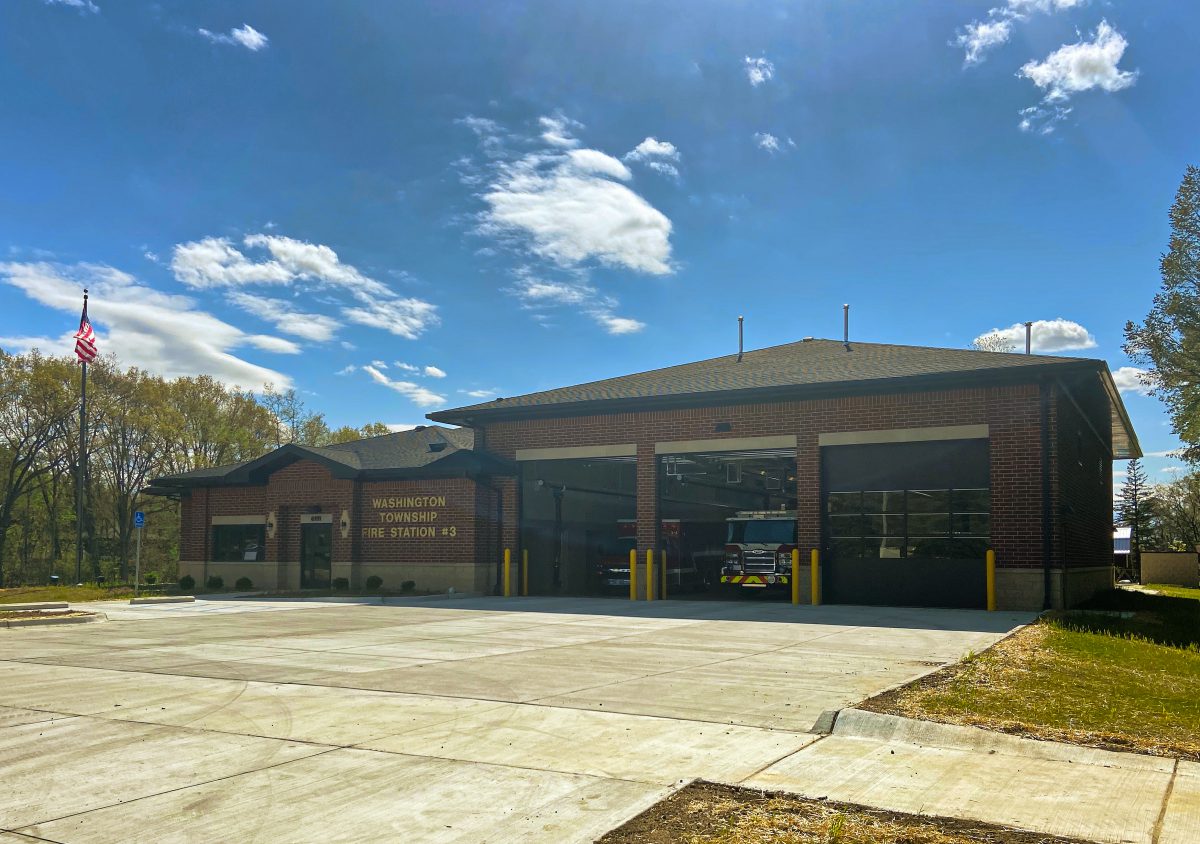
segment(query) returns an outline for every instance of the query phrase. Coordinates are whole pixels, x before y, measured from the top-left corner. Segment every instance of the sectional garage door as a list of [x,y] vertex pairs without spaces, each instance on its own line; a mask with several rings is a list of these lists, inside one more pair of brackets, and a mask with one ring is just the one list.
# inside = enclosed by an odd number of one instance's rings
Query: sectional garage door
[[990,520],[989,450],[986,438],[920,442],[822,446],[822,491],[825,600],[833,603],[980,608],[986,605],[985,553],[989,546]]

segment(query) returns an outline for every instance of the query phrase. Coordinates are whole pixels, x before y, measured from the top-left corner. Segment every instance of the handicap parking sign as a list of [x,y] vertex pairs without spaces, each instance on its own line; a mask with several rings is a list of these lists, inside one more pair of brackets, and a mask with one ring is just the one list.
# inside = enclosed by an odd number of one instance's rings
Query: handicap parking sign
[[144,528],[145,520],[145,514],[141,510],[134,513],[134,527],[138,529]]

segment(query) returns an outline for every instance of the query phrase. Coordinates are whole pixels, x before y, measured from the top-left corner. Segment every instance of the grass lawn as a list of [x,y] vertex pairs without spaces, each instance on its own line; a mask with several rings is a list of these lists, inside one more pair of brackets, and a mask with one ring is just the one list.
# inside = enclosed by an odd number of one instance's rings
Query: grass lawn
[[1200,601],[1120,590],[1094,600],[1087,610],[1053,614],[1020,631],[981,654],[862,704],[862,708],[916,718],[975,726],[1060,741],[1200,760]]
[[981,844],[1064,844],[1070,840],[975,822],[905,814],[702,782],[697,782],[687,786],[599,840],[599,844]]
[[1168,584],[1144,584],[1141,588],[1144,590],[1148,590],[1172,597],[1185,598],[1200,601],[1200,588],[1191,588]]
[[90,584],[79,586],[35,586],[0,589],[0,604],[59,601],[78,602],[114,600],[133,596],[133,588],[124,586],[112,588]]

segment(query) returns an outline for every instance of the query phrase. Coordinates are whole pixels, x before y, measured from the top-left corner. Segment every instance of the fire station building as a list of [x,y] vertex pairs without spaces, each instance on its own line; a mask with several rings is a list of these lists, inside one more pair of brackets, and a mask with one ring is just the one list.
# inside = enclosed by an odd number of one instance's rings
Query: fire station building
[[266,589],[324,588],[341,577],[354,589],[375,575],[392,591],[413,580],[416,590],[490,592],[498,590],[504,552],[512,554],[515,579],[527,559],[527,589],[533,595],[629,594],[628,555],[654,551],[659,562],[655,588],[671,599],[787,592],[792,549],[800,550],[802,599],[808,601],[811,550],[818,550],[822,600],[831,603],[957,607],[985,606],[987,551],[995,552],[995,596],[1001,610],[1072,605],[1113,584],[1112,461],[1140,457],[1139,445],[1106,363],[1096,360],[808,339],[800,342],[428,414],[438,425],[322,448],[288,445],[250,462],[160,478],[153,491],[182,498],[181,574],[220,575],[228,586],[241,576]]

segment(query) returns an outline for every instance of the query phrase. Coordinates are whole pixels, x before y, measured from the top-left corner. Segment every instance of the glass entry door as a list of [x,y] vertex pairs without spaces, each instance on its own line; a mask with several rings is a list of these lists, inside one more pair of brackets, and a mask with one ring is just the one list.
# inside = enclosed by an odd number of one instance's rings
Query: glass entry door
[[333,527],[331,523],[301,524],[301,588],[326,588],[330,587],[331,567],[331,554]]

